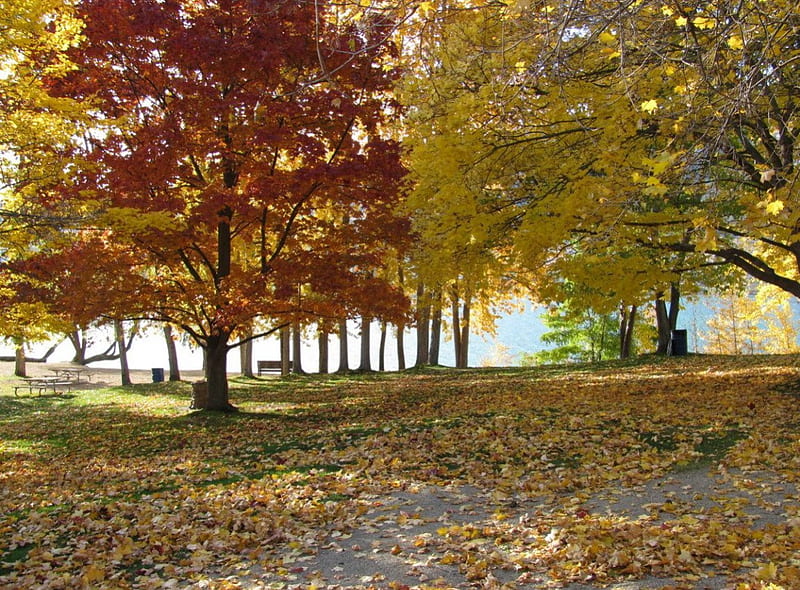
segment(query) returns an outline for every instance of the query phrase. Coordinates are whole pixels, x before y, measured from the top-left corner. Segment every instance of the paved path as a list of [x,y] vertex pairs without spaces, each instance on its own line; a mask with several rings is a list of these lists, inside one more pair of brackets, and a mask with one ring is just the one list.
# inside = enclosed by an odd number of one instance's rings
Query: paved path
[[[469,579],[469,566],[458,562],[449,563],[443,541],[446,531],[472,526],[476,530],[495,522],[500,510],[506,520],[535,518],[536,512],[548,509],[542,505],[493,504],[492,500],[472,487],[441,487],[426,485],[365,499],[369,507],[357,520],[357,525],[349,532],[338,531],[317,543],[312,543],[280,557],[283,566],[271,572],[252,568],[246,588],[390,588],[402,590],[418,588],[493,588],[588,590],[604,586],[578,584],[558,585],[545,575],[513,569],[515,556],[506,554],[506,563],[478,581]],[[689,514],[712,518],[735,507],[734,517],[754,528],[780,522],[799,510],[797,488],[781,484],[777,475],[769,473],[730,476],[726,473],[697,469],[680,472],[634,488],[610,491],[590,497],[580,506],[594,514],[607,514],[632,519],[645,518],[649,525]],[[710,576],[693,582],[651,577],[632,581],[623,581],[605,587],[617,590],[636,590],[670,588],[701,590],[719,590],[733,587],[734,583],[723,576]],[[476,547],[485,540],[475,538]]]

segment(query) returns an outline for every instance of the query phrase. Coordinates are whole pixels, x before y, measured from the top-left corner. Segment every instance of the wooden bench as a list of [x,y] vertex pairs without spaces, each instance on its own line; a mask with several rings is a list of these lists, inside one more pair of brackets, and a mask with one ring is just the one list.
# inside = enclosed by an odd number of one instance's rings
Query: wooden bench
[[14,392],[17,397],[21,389],[27,389],[31,396],[35,388],[40,396],[45,391],[51,390],[55,394],[62,394],[64,388],[68,393],[75,382],[56,378],[26,378],[23,382],[14,386]]
[[[261,375],[265,373],[282,373],[282,361],[278,360],[257,360],[257,374]],[[291,360],[288,364],[289,369],[291,372],[292,364]]]

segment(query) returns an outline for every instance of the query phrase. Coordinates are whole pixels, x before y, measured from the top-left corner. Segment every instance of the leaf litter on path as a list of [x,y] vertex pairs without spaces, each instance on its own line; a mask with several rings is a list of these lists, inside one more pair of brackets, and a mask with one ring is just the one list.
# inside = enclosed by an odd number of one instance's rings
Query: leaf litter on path
[[[566,497],[554,504],[508,501],[497,503],[489,493],[470,486],[416,486],[384,496],[367,498],[371,505],[349,532],[337,531],[311,552],[285,564],[282,572],[262,575],[257,583],[270,587],[305,588],[311,586],[326,588],[565,588],[569,590],[587,590],[596,586],[550,577],[546,568],[531,567],[530,543],[517,542],[530,535],[544,537],[538,542],[552,546],[566,543],[556,527],[573,513],[578,533],[592,527],[593,518],[614,519],[651,532],[643,537],[644,547],[629,546],[630,555],[674,542],[675,531],[683,525],[703,521],[713,528],[714,523],[753,527],[757,531],[769,526],[780,527],[790,514],[797,514],[800,508],[796,486],[776,483],[776,474],[763,473],[731,476],[701,468],[686,470],[655,479],[635,488],[605,490],[590,497]],[[708,567],[719,550],[701,545],[702,538],[691,544],[692,557],[676,554],[673,558],[699,563],[680,577],[648,575],[635,581],[604,582],[615,589],[679,588],[709,590],[735,587],[737,577],[715,574]],[[591,544],[597,542],[590,534],[584,539]]]

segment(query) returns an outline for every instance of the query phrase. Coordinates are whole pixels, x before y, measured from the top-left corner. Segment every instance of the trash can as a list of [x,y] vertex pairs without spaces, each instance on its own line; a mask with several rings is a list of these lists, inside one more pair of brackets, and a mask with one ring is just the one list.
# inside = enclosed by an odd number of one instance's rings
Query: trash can
[[155,383],[164,382],[164,368],[152,368],[152,381]]
[[684,356],[688,354],[687,334],[687,330],[683,329],[679,330],[673,330],[671,333],[671,341],[670,356]]

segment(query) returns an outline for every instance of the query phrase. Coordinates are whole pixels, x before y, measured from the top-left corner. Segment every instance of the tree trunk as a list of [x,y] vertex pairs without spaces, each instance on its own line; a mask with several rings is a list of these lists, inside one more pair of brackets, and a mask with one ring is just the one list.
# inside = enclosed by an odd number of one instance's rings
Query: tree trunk
[[292,322],[292,373],[297,374],[304,374],[301,360],[302,338],[302,331],[298,322]]
[[[40,357],[33,357],[25,356],[25,363],[46,363],[48,359],[53,353],[60,344],[60,342],[53,345]],[[16,362],[16,350],[14,356],[0,356],[0,361],[5,362]]]
[[362,315],[360,335],[360,364],[358,370],[361,372],[371,372],[371,319],[363,316]]
[[382,320],[380,324],[380,330],[379,353],[379,371],[383,372],[386,370],[385,355],[386,351],[387,331],[387,324],[385,320]]
[[206,361],[205,376],[207,391],[207,398],[203,401],[205,402],[199,409],[214,411],[223,411],[228,412],[237,410],[234,406],[230,404],[227,374],[227,364],[228,342],[231,333],[225,330],[208,338],[205,343],[205,357]]
[[175,341],[173,337],[173,329],[171,325],[166,322],[163,326],[163,331],[167,348],[169,369],[169,381],[180,381],[180,375],[177,351]]
[[460,363],[461,355],[461,335],[459,305],[459,299],[455,289],[454,289],[451,295],[452,300],[451,303],[452,325],[455,365],[457,369]]
[[280,329],[280,348],[281,370],[281,375],[286,376],[290,374],[291,370],[291,341],[290,326],[285,326]]
[[673,282],[670,286],[670,294],[669,307],[663,298],[663,293],[659,293],[655,303],[656,318],[658,337],[656,354],[665,355],[670,353],[671,337],[672,331],[677,328],[678,315],[680,310],[680,292],[679,285]]
[[467,368],[469,364],[468,360],[470,332],[470,319],[471,309],[469,300],[465,299],[463,306],[462,321],[461,320],[460,353],[458,368]]
[[245,333],[246,342],[244,344],[240,344],[239,348],[240,360],[240,372],[243,377],[254,378],[253,367],[253,341],[249,339],[253,334],[252,329],[248,329]]
[[670,338],[670,333],[667,306],[664,300],[660,298],[662,294],[658,294],[658,297],[655,301],[655,310],[657,334],[657,345],[656,354],[661,355],[667,355],[669,350]]
[[428,361],[432,365],[439,365],[440,346],[441,340],[442,316],[442,301],[441,290],[439,289],[434,293],[432,298],[433,302],[433,308],[430,332],[430,345]]
[[637,305],[631,305],[630,308],[623,305],[620,308],[620,326],[619,330],[620,338],[620,358],[625,359],[630,358],[632,345],[633,331],[637,310]]
[[415,366],[420,367],[429,364],[430,315],[431,311],[430,301],[425,292],[424,285],[420,284],[417,290],[416,312],[417,318],[417,354]]
[[127,357],[127,350],[125,347],[125,341],[124,326],[122,320],[116,319],[114,321],[115,337],[120,352],[119,356],[121,372],[121,384],[124,386],[132,385]]
[[347,322],[346,318],[339,321],[339,366],[337,372],[340,373],[349,373],[349,368],[348,339]]
[[406,369],[406,365],[404,347],[404,325],[398,325],[396,338],[397,348],[398,366],[398,370],[402,371]]
[[27,377],[26,368],[26,359],[24,347],[24,341],[21,339],[14,339],[15,343],[15,368],[14,375],[20,377]]
[[[404,332],[405,326],[402,324],[396,324],[397,331],[396,342],[397,346],[398,368],[401,371],[405,370],[406,366],[404,346]],[[398,261],[398,282],[403,291],[405,288],[404,275],[402,261]]]
[[324,327],[320,326],[318,334],[319,360],[318,358],[319,374],[327,374],[329,371],[329,351],[328,332]]
[[78,328],[76,328],[67,336],[72,344],[75,351],[75,354],[72,360],[73,363],[84,365],[85,354],[86,354],[87,343],[86,339],[82,337],[82,331]]
[[75,353],[72,362],[84,366],[94,362],[109,361],[120,359],[121,350],[129,351],[137,332],[136,330],[130,330],[130,334],[127,341],[118,341],[116,337],[116,331],[112,342],[105,351],[88,357],[86,356],[88,347],[88,339],[82,336],[82,331],[77,329],[67,336],[72,343]]

